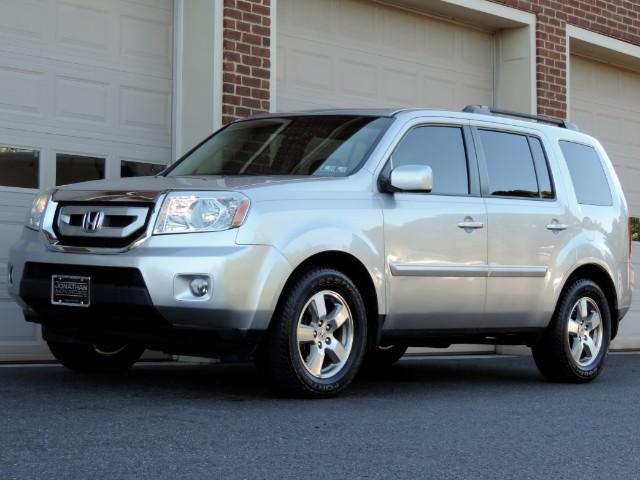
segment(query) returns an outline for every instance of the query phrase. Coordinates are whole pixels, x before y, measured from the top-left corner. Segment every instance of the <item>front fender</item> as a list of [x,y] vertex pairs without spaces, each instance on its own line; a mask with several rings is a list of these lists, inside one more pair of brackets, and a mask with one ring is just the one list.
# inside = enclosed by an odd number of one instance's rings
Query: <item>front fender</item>
[[[344,252],[353,256],[363,264],[369,273],[377,293],[378,311],[382,314],[386,313],[384,267],[384,253],[383,220],[381,208],[370,196],[355,196],[346,200],[324,199],[320,200],[278,201],[264,201],[252,205],[252,211],[246,223],[240,230],[236,242],[242,244],[259,244],[273,246],[281,253],[294,269],[307,259],[319,253],[334,251]],[[284,286],[287,278],[278,280]]]

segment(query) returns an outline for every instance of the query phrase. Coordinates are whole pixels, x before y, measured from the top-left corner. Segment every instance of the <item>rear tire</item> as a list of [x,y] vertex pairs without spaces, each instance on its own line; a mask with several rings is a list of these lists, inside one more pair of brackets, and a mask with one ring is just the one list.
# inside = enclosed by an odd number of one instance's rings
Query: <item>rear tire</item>
[[127,370],[138,361],[144,352],[145,348],[137,345],[100,346],[96,345],[72,343],[52,342],[48,342],[49,348],[53,355],[62,365],[71,370],[84,373],[119,373]]
[[367,327],[365,307],[361,296],[352,280],[343,273],[330,267],[317,266],[302,272],[283,293],[264,342],[256,356],[256,363],[259,369],[265,372],[272,385],[279,391],[289,396],[312,398],[325,398],[335,396],[350,384],[360,368],[366,347]]
[[534,359],[538,368],[545,378],[553,382],[585,383],[595,379],[603,370],[610,342],[611,322],[610,310],[606,296],[597,284],[590,280],[580,279],[571,285],[560,300],[553,318],[542,338],[532,349]]

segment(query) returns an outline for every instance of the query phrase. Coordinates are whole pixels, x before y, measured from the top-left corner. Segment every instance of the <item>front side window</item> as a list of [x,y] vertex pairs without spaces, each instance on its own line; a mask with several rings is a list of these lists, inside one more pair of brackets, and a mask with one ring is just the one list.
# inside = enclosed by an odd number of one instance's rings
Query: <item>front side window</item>
[[427,165],[431,167],[433,175],[433,185],[432,194],[462,195],[469,195],[469,187],[467,159],[462,129],[458,127],[446,126],[425,126],[415,128],[406,135],[396,149],[392,157],[393,168],[404,165]]
[[490,195],[498,196],[534,198],[541,198],[533,159],[527,136],[505,132],[486,130],[478,130],[486,163]]
[[39,162],[40,152],[37,150],[0,145],[0,186],[36,189],[39,187]]
[[560,141],[560,145],[564,155],[570,174],[576,195],[578,203],[587,205],[608,206],[612,205],[612,198],[609,186],[600,158],[594,148],[589,146],[567,141]]
[[350,175],[359,167],[383,133],[391,123],[393,119],[368,116],[332,115],[301,115],[303,116],[274,117],[237,122],[218,132],[190,153],[173,168],[168,171],[167,176],[232,175],[308,175],[328,177],[338,177]]

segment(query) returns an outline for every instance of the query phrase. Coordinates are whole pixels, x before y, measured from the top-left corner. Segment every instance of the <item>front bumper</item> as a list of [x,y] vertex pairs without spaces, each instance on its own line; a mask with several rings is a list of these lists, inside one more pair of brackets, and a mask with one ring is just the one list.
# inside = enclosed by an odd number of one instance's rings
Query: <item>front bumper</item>
[[[209,233],[154,236],[135,249],[114,255],[57,252],[48,250],[42,234],[25,229],[19,242],[11,249],[9,259],[12,270],[12,281],[9,285],[9,293],[25,310],[32,320],[45,324],[64,318],[82,317],[91,325],[92,320],[138,329],[145,329],[145,322],[151,321],[180,329],[190,329],[214,331],[261,331],[267,328],[282,288],[291,271],[291,266],[274,247],[259,245],[239,245],[235,243],[237,230]],[[80,307],[65,307],[50,304],[50,273],[59,269],[64,274],[98,275],[102,279],[95,303],[87,309]],[[205,301],[192,301],[177,298],[175,277],[184,274],[209,275],[213,283],[210,297]],[[35,276],[24,268],[28,264],[41,266]],[[132,280],[139,271],[140,281]]]

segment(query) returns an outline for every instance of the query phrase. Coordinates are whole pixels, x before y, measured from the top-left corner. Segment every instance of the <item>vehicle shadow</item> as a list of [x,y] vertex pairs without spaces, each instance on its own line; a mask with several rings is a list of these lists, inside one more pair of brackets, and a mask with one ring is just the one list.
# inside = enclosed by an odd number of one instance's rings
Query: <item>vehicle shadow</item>
[[[125,395],[132,398],[147,397],[154,402],[214,400],[234,402],[264,400],[276,401],[283,399],[272,392],[266,381],[251,364],[182,364],[176,363],[152,364],[142,362],[122,375],[88,375],[71,372],[61,368],[34,369],[28,378],[52,391],[59,389],[67,395],[102,396]],[[393,366],[376,370],[364,369],[341,398],[356,396],[445,396],[464,389],[470,392],[474,389],[509,390],[527,388],[538,388],[542,385],[547,385],[537,371],[531,358],[516,357],[488,359],[463,359],[427,359],[405,358]],[[20,382],[28,381],[26,376]]]

